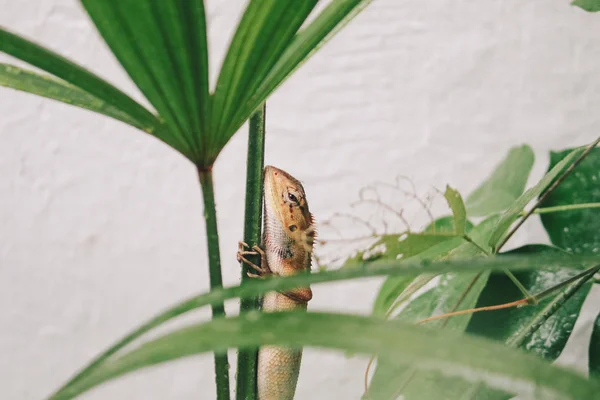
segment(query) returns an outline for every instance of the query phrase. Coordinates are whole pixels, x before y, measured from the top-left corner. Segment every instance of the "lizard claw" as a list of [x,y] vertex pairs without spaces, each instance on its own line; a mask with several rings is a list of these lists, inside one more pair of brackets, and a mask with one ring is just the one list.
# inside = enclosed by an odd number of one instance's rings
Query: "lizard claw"
[[259,273],[258,275],[249,272],[246,274],[250,277],[260,277],[271,274],[271,272],[268,268],[264,268],[247,259],[245,256],[247,255],[251,255],[255,256],[260,255],[261,259],[261,265],[267,265],[265,252],[259,246],[255,245],[252,247],[252,251],[245,250],[251,246],[241,241],[239,243],[239,248],[237,254],[237,261],[245,263]]

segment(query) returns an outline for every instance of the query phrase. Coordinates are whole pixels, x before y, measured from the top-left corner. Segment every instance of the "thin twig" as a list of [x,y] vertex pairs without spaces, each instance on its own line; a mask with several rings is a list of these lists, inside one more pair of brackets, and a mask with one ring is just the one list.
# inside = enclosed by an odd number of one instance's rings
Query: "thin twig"
[[368,221],[366,221],[360,218],[348,213],[334,213],[331,219],[336,218],[334,217],[346,218],[350,219],[350,220],[363,225],[369,229],[373,235],[377,235],[377,229]]
[[390,212],[399,218],[405,226],[407,231],[410,232],[410,225],[406,219],[403,215],[402,210],[396,211],[394,208],[378,199],[367,199],[361,198],[360,200],[354,203],[351,203],[350,207],[354,207],[361,204],[374,204]]
[[473,240],[469,235],[465,234],[462,237],[463,239],[476,247],[483,253],[488,256],[491,254],[485,249]]
[[432,321],[450,317],[463,315],[470,314],[483,311],[490,311],[503,309],[510,308],[522,305],[528,305],[527,299],[522,299],[513,302],[501,304],[500,305],[488,306],[452,312],[423,319],[417,322],[417,325]]

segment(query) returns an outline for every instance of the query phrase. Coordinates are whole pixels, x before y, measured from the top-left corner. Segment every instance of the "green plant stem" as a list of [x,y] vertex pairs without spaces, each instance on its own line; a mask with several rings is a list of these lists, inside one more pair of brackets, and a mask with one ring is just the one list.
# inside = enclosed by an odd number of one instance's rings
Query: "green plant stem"
[[490,252],[488,251],[473,240],[470,236],[465,233],[462,237],[464,240],[470,243],[476,247],[484,254],[487,256],[490,256]]
[[[247,160],[247,177],[245,207],[244,242],[250,245],[259,244],[261,239],[262,197],[264,160],[266,103],[252,115],[249,121],[249,134]],[[258,353],[256,349],[238,350],[236,393],[236,400],[256,400],[256,385],[257,359]],[[258,309],[258,299],[254,297],[240,299],[240,313]],[[241,279],[243,283],[250,279],[247,275],[249,267],[246,263],[241,263],[242,274]],[[260,266],[260,256],[250,260]]]
[[[204,169],[198,167],[198,172],[204,203],[204,215],[206,227],[208,253],[209,259],[209,272],[210,286],[211,290],[218,289],[223,287],[222,281],[218,233],[216,215],[216,211],[212,173],[212,168]],[[217,400],[229,400],[230,396],[229,377],[229,365],[226,351],[214,354],[217,395]],[[213,318],[225,316],[224,302],[211,305]]]
[[[533,211],[534,214],[544,214],[558,212],[570,211],[574,210],[585,209],[600,208],[600,203],[583,203],[579,204],[574,204],[557,206],[541,208],[538,208]],[[523,211],[519,215],[524,216],[527,212]]]
[[531,295],[524,286],[509,269],[505,269],[504,272],[526,298],[529,304],[537,304],[539,300],[534,296]]

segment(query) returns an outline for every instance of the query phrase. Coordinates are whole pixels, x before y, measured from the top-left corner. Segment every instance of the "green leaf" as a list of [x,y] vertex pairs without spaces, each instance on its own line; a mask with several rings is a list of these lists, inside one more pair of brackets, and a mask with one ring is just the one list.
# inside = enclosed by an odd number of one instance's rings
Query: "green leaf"
[[[600,208],[589,208],[576,210],[542,214],[541,220],[553,244],[570,252],[578,254],[592,254],[600,251]],[[543,202],[542,207],[550,207],[575,204],[600,202],[600,193],[598,189],[600,181],[600,149],[595,147],[576,168]],[[566,150],[559,152],[550,152],[550,167],[552,168],[568,153],[573,150]]]
[[[356,261],[377,259],[382,260],[417,260],[414,256],[423,254],[418,260],[434,260],[447,253],[458,246],[463,242],[461,238],[454,237],[455,227],[455,217],[443,217],[434,221],[425,228],[423,233],[413,233],[407,232],[400,234],[392,234],[384,235],[365,251],[361,252],[355,257],[346,261],[346,265]],[[413,292],[428,282],[433,276],[422,277],[415,282],[416,276],[392,276],[387,278],[382,285],[374,302],[373,315],[385,315],[394,308],[400,306],[403,300],[407,300],[409,296],[401,296],[409,286]],[[467,220],[465,229],[470,230],[473,225]]]
[[[390,276],[384,282],[375,300],[373,308],[373,314],[382,316],[386,315],[393,310],[409,299],[412,294],[431,280],[435,276],[432,274],[417,274],[406,276]],[[454,237],[448,239],[434,244],[427,248],[421,248],[417,251],[409,254],[407,261],[416,261],[435,260],[440,258],[447,254],[453,249],[461,245],[464,241],[460,238]],[[412,249],[419,248],[415,245]],[[418,236],[412,240],[417,240]]]
[[571,4],[579,7],[586,11],[592,12],[596,12],[600,11],[600,0],[574,0]]
[[574,150],[567,155],[559,162],[534,186],[521,195],[503,214],[501,219],[498,223],[488,242],[491,247],[495,250],[505,236],[509,228],[513,224],[529,202],[540,195],[557,177],[583,153],[584,148],[579,148]]
[[527,183],[528,178],[534,163],[534,154],[532,149],[526,145],[511,148],[507,155],[495,169],[487,180],[482,184],[467,198],[466,203],[468,214],[472,216],[485,216],[506,210],[523,192]]
[[43,75],[30,71],[25,70],[16,66],[0,63],[0,85],[14,89],[34,94],[99,113],[129,124],[141,130],[146,129],[141,123],[119,109],[75,86],[47,75]]
[[154,135],[168,143],[165,139],[165,134],[160,122],[154,115],[117,88],[82,67],[59,55],[32,42],[0,28],[0,51],[26,62],[51,74],[85,91],[127,114],[133,120],[137,121],[143,126],[145,131]]
[[[547,320],[538,330],[519,347],[550,361],[555,360],[563,350],[571,334],[582,307],[591,287],[591,283],[587,283]],[[548,298],[536,305],[492,311],[481,312],[474,314],[467,329],[468,333],[474,334],[507,343],[519,336],[524,327],[530,324],[546,310],[547,305],[554,299]],[[531,294],[539,293],[556,285],[577,274],[577,270],[553,267],[536,269],[531,271],[514,272],[515,276]],[[492,274],[478,301],[476,307],[481,307],[507,303],[523,298],[521,292],[505,274]],[[554,255],[566,254],[559,249],[543,245],[528,245],[505,254]],[[500,393],[492,389],[482,387],[476,388],[478,397],[488,399],[510,399],[512,395],[505,393]]]
[[[237,109],[228,126],[226,138],[228,138],[239,129],[253,111],[257,109],[277,87],[283,83],[294,71],[347,23],[369,4],[372,0],[337,0],[332,2],[307,26],[300,30],[289,44],[274,66],[270,70],[268,75],[261,81],[259,86],[248,95],[241,106]],[[254,0],[263,4],[262,0]]]
[[[317,3],[317,0],[307,0],[299,2],[292,0],[254,0],[249,3],[232,40],[223,63],[214,94],[214,103],[212,125],[212,130],[223,134],[222,140],[224,144],[239,127],[232,131],[226,128],[232,121],[234,113],[246,104],[249,96],[264,79],[293,40],[294,36]],[[245,116],[244,122],[249,116],[260,104],[258,104]]]
[[208,351],[222,351],[232,347],[250,348],[262,345],[310,346],[373,354],[385,354],[394,358],[399,366],[409,364],[420,370],[439,372],[445,375],[483,381],[498,388],[515,392],[515,388],[531,397],[581,400],[592,397],[600,391],[600,385],[568,370],[552,366],[536,358],[481,339],[457,336],[376,318],[324,313],[257,313],[253,312],[238,317],[215,320],[178,329],[141,345],[107,364],[70,391],[57,395],[52,399],[68,399],[102,383],[141,368]]
[[355,268],[346,268],[333,271],[327,271],[311,274],[301,274],[287,277],[267,278],[263,280],[247,282],[242,286],[236,286],[198,295],[188,299],[164,311],[147,322],[141,325],[108,349],[94,360],[75,377],[70,380],[61,390],[66,390],[92,373],[105,363],[110,361],[112,356],[132,342],[165,323],[183,314],[204,306],[221,303],[228,299],[237,298],[251,298],[270,291],[282,291],[318,283],[358,278],[390,275],[403,276],[424,273],[432,274],[451,271],[456,272],[474,272],[490,270],[502,270],[509,268],[516,270],[536,268],[540,266],[547,266],[578,267],[583,264],[588,265],[600,263],[600,255],[592,256],[554,256],[550,258],[537,256],[521,255],[517,256],[491,257],[475,259],[444,260],[440,261],[423,260],[405,261],[400,265],[396,262],[380,261],[359,265]]
[[[456,230],[455,224],[455,220],[454,216],[445,216],[437,219],[429,224],[423,231],[425,233],[440,233],[453,234]],[[465,230],[468,231],[473,228],[473,224],[468,220],[466,220],[466,225]]]
[[[551,361],[556,359],[562,351],[572,331],[584,301],[592,284],[587,284],[580,290],[535,333],[528,341],[524,343],[523,348]],[[506,342],[519,333],[521,329],[541,313],[552,298],[546,298],[536,305],[485,312],[476,313],[471,320],[467,332]],[[553,267],[555,268],[542,268],[530,271],[513,272],[514,274],[531,294],[539,293],[556,285],[577,274],[578,270]],[[478,302],[477,307],[507,303],[523,298],[522,294],[505,274],[492,274]],[[559,249],[543,245],[527,245],[505,254],[554,255],[565,254]]]
[[448,203],[452,211],[454,219],[455,233],[458,236],[464,236],[466,231],[466,221],[467,223],[465,205],[463,201],[462,197],[459,192],[447,185],[445,190],[444,196]]
[[[429,317],[459,310],[473,308],[477,302],[481,292],[485,286],[489,275],[489,271],[470,273],[449,273],[443,275],[437,285],[410,302],[399,314],[396,318],[404,322],[415,323]],[[414,369],[396,366],[388,357],[379,360],[369,387],[369,393],[377,397],[390,398],[399,393],[403,394],[406,399],[438,398],[442,398],[441,394],[448,395],[448,390],[459,392],[467,385],[459,381],[456,388],[452,382],[430,373],[416,373]],[[461,332],[465,330],[471,317],[471,313],[461,316],[431,321],[425,325],[430,328],[441,328],[455,332]],[[471,230],[470,234],[475,242],[486,242],[500,216],[492,216]],[[445,258],[447,259],[477,256],[483,256],[481,250],[471,243],[464,243],[449,251]]]
[[113,86],[61,56],[0,28],[0,50],[31,64],[85,91],[122,111],[145,130],[176,149],[201,168],[212,165],[223,146],[247,119],[288,76],[329,38],[371,1],[367,0],[337,0],[330,3],[309,25],[299,30],[318,0],[251,0],[233,39],[218,79],[215,94],[210,97],[208,83],[208,60],[204,4],[202,0],[145,1],[133,0],[81,0],[86,10],[110,48],[129,75],[160,115],[161,120]]
[[[542,222],[553,244],[575,254],[598,254],[600,247],[600,209],[593,208],[542,214]],[[594,148],[576,168],[543,202],[542,207],[552,207],[576,204],[600,202],[600,193],[598,189],[600,160],[600,149]],[[598,325],[600,320],[597,319],[594,329],[589,349],[589,357],[590,375],[600,376],[600,335]],[[550,152],[550,167],[555,166],[564,155],[572,151],[567,149],[559,152]]]
[[600,313],[596,319],[594,325],[590,341],[589,352],[589,372],[590,376],[600,380]]
[[208,111],[208,61],[204,9],[203,0],[152,1],[122,0],[108,0],[104,1],[82,0],[83,5],[106,42],[131,78],[146,97],[165,120],[170,130],[177,138],[186,151],[192,154],[191,160],[201,166],[211,165],[213,160],[208,157],[214,144],[207,141]]

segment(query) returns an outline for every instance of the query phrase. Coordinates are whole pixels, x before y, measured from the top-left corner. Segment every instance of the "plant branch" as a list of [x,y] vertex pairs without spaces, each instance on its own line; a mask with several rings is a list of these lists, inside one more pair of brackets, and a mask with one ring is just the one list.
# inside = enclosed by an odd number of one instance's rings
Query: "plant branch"
[[[223,287],[222,281],[218,233],[216,215],[216,211],[212,173],[212,168],[206,169],[198,168],[199,179],[202,190],[204,205],[204,215],[206,227],[207,242],[209,261],[209,272],[210,286],[211,290],[218,289]],[[229,400],[230,396],[229,387],[229,365],[226,351],[224,352],[215,352],[214,358],[215,362],[215,375],[218,400]],[[213,318],[225,316],[224,302],[211,305]]]
[[[580,204],[575,204],[555,206],[551,207],[539,208],[535,209],[533,213],[536,214],[543,214],[568,211],[584,209],[600,208],[600,203],[582,203]],[[524,216],[527,212],[523,211],[519,215]]]
[[588,145],[584,151],[554,182],[539,198],[532,208],[528,211],[523,216],[502,240],[496,248],[497,253],[523,224],[545,200],[551,192],[552,192],[567,178],[577,165],[579,165],[587,156],[600,142],[600,137],[595,140],[595,141]]
[[[244,242],[252,245],[260,243],[261,237],[262,202],[265,134],[266,103],[252,115],[249,121],[249,134],[247,158],[247,177],[245,207]],[[257,359],[258,353],[256,349],[238,350],[236,393],[236,400],[256,400],[256,385]],[[258,309],[258,301],[256,297],[240,299],[240,313]],[[246,275],[250,268],[247,264],[241,263],[242,277],[242,284],[250,278]],[[260,257],[255,256],[251,261],[260,266]]]
[[508,268],[503,271],[513,283],[525,297],[527,301],[527,304],[537,304],[539,300],[534,296],[531,295],[524,286]]
[[473,240],[469,235],[465,233],[461,236],[456,235],[458,236],[456,237],[461,237],[466,241],[478,248],[481,252],[487,256],[489,256],[491,255],[488,251]]

